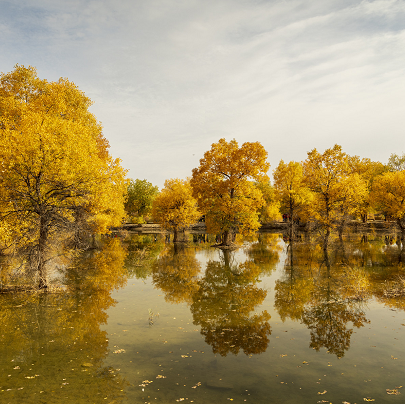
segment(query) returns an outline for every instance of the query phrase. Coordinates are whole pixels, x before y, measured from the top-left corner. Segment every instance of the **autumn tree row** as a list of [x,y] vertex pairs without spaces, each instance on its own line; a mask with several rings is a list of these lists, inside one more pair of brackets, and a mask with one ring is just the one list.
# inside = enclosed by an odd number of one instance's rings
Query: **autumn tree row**
[[159,193],[149,184],[149,205],[153,218],[167,229],[173,231],[176,239],[178,231],[186,228],[204,214],[208,232],[221,235],[221,244],[230,245],[234,239],[235,233],[249,234],[257,230],[261,223],[280,217],[280,211],[288,217],[290,231],[293,232],[295,223],[304,222],[323,230],[326,246],[331,230],[336,229],[341,234],[350,219],[357,218],[366,221],[369,213],[380,212],[396,221],[405,237],[405,156],[392,155],[387,165],[344,153],[338,144],[320,154],[315,148],[309,152],[306,161],[285,163],[282,159],[273,174],[275,184],[271,185],[267,173],[269,166],[267,159],[267,153],[260,143],[245,142],[240,148],[235,140],[228,142],[223,139],[213,144],[200,161],[200,166],[193,170],[191,179],[184,180],[176,179],[166,180],[164,189]]

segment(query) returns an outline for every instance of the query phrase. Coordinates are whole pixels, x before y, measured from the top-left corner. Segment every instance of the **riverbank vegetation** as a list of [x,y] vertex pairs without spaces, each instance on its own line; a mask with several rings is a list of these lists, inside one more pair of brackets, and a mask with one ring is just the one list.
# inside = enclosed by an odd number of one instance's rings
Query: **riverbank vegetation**
[[387,164],[349,155],[337,144],[321,153],[316,149],[309,151],[305,160],[285,162],[281,160],[272,173],[274,181],[270,182],[267,150],[258,142],[246,142],[240,145],[234,140],[221,139],[206,151],[189,179],[168,179],[161,191],[145,179],[128,180],[120,161],[110,156],[108,140],[103,136],[101,125],[89,110],[92,102],[75,84],[64,78],[51,82],[38,77],[35,68],[16,65],[14,71],[0,75],[0,251],[2,255],[19,257],[18,263],[2,264],[2,274],[16,267],[30,274],[38,288],[47,288],[47,265],[69,255],[66,251],[82,250],[95,245],[97,238],[128,221],[140,224],[152,219],[164,229],[173,233],[175,243],[186,227],[198,221],[204,221],[207,232],[214,235],[216,246],[223,248],[233,248],[237,242],[236,235],[248,236],[255,233],[262,224],[283,219],[288,225],[288,238],[293,239],[299,225],[309,231],[318,231],[323,239],[323,248],[327,251],[331,234],[335,231],[341,238],[349,222],[355,220],[366,222],[369,216],[377,214],[396,223],[403,244],[405,237],[405,155],[392,154]]
[[110,227],[120,225],[125,214],[124,205],[127,186],[125,171],[121,166],[119,159],[113,159],[108,150],[109,145],[102,133],[102,126],[89,111],[91,101],[72,82],[61,78],[56,83],[38,78],[35,68],[16,65],[14,71],[0,76],[0,151],[1,155],[0,198],[0,247],[3,253],[25,253],[23,265],[36,275],[39,289],[47,287],[46,265],[55,249],[55,242],[79,247],[87,236],[107,232]]

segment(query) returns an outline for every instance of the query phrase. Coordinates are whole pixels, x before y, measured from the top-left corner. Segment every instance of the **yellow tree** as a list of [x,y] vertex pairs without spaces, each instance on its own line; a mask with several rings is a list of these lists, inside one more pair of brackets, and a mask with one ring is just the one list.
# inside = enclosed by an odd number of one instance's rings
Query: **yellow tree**
[[178,233],[197,221],[201,215],[197,208],[197,202],[193,197],[189,180],[171,179],[165,181],[164,187],[155,199],[152,208],[152,216],[154,220],[162,225],[162,227],[174,233],[174,242],[178,242]]
[[267,161],[267,153],[259,142],[246,142],[240,148],[235,140],[228,142],[224,139],[220,139],[218,143],[214,143],[201,160],[199,168],[193,169],[191,183],[193,190],[193,194],[206,217],[207,230],[211,233],[222,233],[222,245],[230,245],[237,230],[243,234],[248,234],[258,229],[260,225],[258,218],[259,212],[265,203],[261,192],[252,180],[259,182],[268,182],[269,180],[266,174],[269,168]]
[[126,193],[125,172],[120,165],[120,161],[112,159],[108,152],[108,143],[101,133],[101,126],[89,111],[91,100],[72,83],[66,79],[50,82],[38,78],[34,67],[16,66],[13,72],[0,75],[0,162],[2,174],[0,178],[0,231],[2,239],[9,244],[18,242],[30,248],[31,264],[37,272],[40,287],[46,287],[45,266],[50,243],[53,237],[62,231],[76,231],[79,226],[85,226],[96,232],[105,232],[109,226],[119,224],[124,214],[123,205]]
[[278,219],[280,215],[280,204],[277,198],[275,188],[272,186],[270,181],[266,182],[255,182],[255,186],[261,191],[263,198],[265,202],[264,206],[259,210],[259,219],[261,223],[264,223]]
[[305,208],[310,204],[313,199],[313,195],[309,188],[306,185],[304,181],[302,164],[292,161],[290,161],[287,165],[282,159],[273,174],[276,193],[277,197],[280,202],[282,210],[289,213],[290,221],[289,220],[290,234],[290,238],[292,237],[294,225],[303,216]]
[[374,179],[385,172],[389,171],[389,167],[380,162],[376,162],[372,161],[368,158],[361,159],[357,156],[349,156],[348,160],[351,173],[357,173],[366,182],[367,188],[367,196],[363,199],[363,204],[359,205],[359,213],[361,218],[364,223],[367,221],[368,214],[373,211],[372,202],[370,198],[370,193]]
[[384,212],[384,214],[389,216],[395,219],[401,231],[401,237],[403,241],[405,238],[405,170],[399,171],[388,172],[376,178],[373,184],[371,194],[371,199],[376,208]]
[[355,214],[362,205],[367,193],[366,183],[357,173],[351,174],[348,155],[342,151],[342,147],[336,144],[333,148],[325,150],[322,155],[315,149],[308,153],[308,157],[303,164],[303,170],[306,184],[314,194],[314,200],[308,207],[308,211],[311,218],[325,230],[324,248],[327,248],[328,240],[332,228],[339,227],[339,231],[341,232],[349,216]]

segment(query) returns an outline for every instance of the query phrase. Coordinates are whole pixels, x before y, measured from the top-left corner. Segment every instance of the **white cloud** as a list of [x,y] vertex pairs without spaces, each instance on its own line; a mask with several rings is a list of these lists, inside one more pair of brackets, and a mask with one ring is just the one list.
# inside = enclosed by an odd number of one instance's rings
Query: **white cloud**
[[6,33],[0,47],[4,57],[0,63],[0,71],[10,71],[15,63],[36,65],[40,76],[52,79],[65,76],[74,81],[95,101],[93,111],[103,124],[114,154],[122,158],[132,177],[145,178],[161,186],[165,178],[189,175],[211,143],[221,138],[261,141],[268,151],[273,169],[283,159],[303,160],[310,149],[316,147],[320,149],[339,143],[350,153],[385,161],[391,153],[401,149],[404,120],[400,106],[404,105],[405,27],[405,2],[392,0],[359,1],[339,0],[322,1],[176,0],[139,1],[121,0],[39,1],[33,6],[30,1],[6,2],[0,21],[0,33]]

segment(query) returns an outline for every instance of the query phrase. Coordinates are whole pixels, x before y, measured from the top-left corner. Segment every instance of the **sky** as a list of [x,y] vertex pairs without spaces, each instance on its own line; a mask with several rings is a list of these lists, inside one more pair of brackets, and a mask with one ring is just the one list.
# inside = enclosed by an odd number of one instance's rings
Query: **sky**
[[405,0],[123,0],[0,0],[0,72],[11,72],[16,64],[36,67],[39,78],[54,81],[63,76],[73,81],[94,103],[90,110],[103,125],[103,133],[110,143],[112,156],[121,158],[130,178],[145,179],[162,189],[165,179],[189,177],[207,150],[221,138],[239,142],[260,142],[267,151],[271,173],[281,161],[303,161],[314,147],[321,152],[335,144],[341,145],[346,153],[386,163],[392,153],[404,153],[405,101]]

